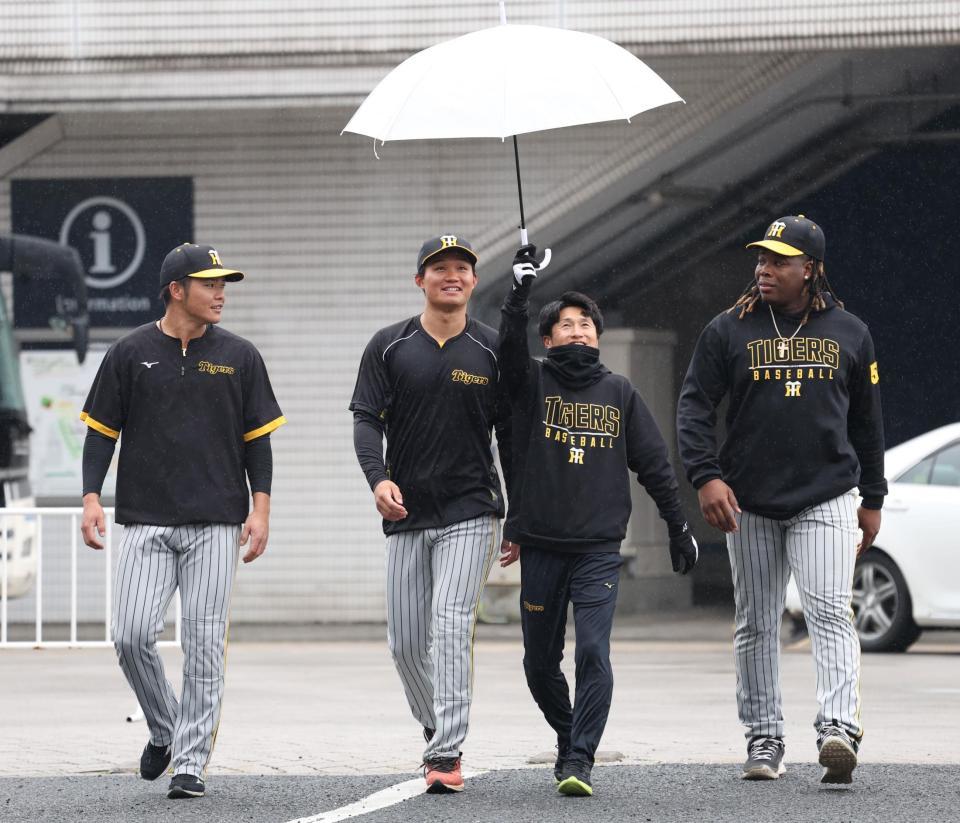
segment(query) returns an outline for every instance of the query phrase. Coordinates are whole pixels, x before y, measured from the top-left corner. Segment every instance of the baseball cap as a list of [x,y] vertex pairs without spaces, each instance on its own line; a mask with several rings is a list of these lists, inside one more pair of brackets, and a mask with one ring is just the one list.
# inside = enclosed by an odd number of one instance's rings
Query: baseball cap
[[223,278],[230,282],[242,280],[245,276],[242,272],[224,267],[216,249],[208,245],[184,243],[171,250],[166,256],[160,270],[160,286],[161,290],[169,283],[186,277],[203,278]]
[[822,228],[801,214],[782,217],[770,224],[762,240],[749,243],[746,247],[761,247],[785,256],[807,255],[823,262],[825,253],[825,239]]
[[474,265],[478,262],[478,256],[468,241],[459,236],[451,234],[444,234],[430,239],[424,242],[418,255],[417,269],[418,271],[424,266],[428,259],[442,252],[450,250],[459,250],[464,252],[471,258]]

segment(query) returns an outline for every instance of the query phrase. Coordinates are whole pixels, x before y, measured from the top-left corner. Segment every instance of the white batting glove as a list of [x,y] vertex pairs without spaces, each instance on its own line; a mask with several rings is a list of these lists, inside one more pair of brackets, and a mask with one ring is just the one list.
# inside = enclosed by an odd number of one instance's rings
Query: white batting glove
[[514,288],[527,290],[537,276],[539,267],[536,258],[536,247],[532,244],[527,244],[518,249],[514,258],[512,266],[515,283]]

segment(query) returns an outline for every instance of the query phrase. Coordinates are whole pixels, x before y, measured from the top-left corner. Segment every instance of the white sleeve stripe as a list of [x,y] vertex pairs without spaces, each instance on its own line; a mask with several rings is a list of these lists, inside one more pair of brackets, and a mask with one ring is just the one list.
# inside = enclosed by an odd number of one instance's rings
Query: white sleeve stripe
[[493,359],[497,372],[497,379],[500,380],[500,372],[498,359],[494,351],[472,336],[469,332],[465,332],[466,336],[468,337],[489,353]]
[[475,338],[468,332],[465,332],[466,336],[482,347],[484,349],[493,357],[495,364],[498,364],[498,360],[496,355],[493,350],[483,344]]
[[391,342],[384,350],[382,356],[384,360],[387,352],[391,347],[398,343],[408,339],[415,335],[419,330],[415,330],[411,334],[405,337],[399,338]]

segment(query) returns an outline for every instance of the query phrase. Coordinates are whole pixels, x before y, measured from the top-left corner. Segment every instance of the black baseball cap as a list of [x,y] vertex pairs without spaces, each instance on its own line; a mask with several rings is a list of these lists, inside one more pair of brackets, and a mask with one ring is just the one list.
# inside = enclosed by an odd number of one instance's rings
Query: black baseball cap
[[804,254],[820,261],[824,261],[825,249],[825,239],[822,228],[801,214],[782,217],[770,224],[762,240],[749,243],[746,248],[761,247],[785,256],[796,256]]
[[429,258],[446,251],[457,250],[464,252],[472,261],[475,266],[478,261],[478,256],[468,241],[458,235],[444,234],[430,239],[424,242],[418,255],[417,270],[421,270]]
[[201,278],[223,278],[230,282],[242,280],[245,276],[242,272],[224,267],[216,249],[208,245],[184,243],[171,250],[166,256],[160,269],[160,286],[161,290],[172,282],[186,277]]

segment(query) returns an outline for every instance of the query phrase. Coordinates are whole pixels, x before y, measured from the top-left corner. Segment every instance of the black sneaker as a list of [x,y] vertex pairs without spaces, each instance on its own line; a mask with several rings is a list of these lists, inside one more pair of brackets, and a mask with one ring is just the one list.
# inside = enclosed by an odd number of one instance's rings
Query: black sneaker
[[562,742],[558,740],[557,747],[557,756],[555,761],[554,770],[555,781],[557,785],[564,779],[563,770],[563,764],[569,754],[570,747],[569,742]]
[[820,782],[826,784],[852,784],[852,773],[858,762],[858,742],[851,738],[845,730],[835,725],[830,725],[822,728],[818,736],[819,764],[825,768]]
[[423,727],[423,737],[428,744],[432,739],[435,733],[434,729],[427,727]]
[[563,778],[558,782],[557,790],[562,794],[569,796],[592,796],[593,792],[591,781],[591,767],[584,764],[569,761],[564,764],[561,774]]
[[171,759],[171,746],[156,746],[148,742],[142,753],[139,768],[139,775],[143,780],[152,781],[159,777],[167,768]]
[[752,737],[748,744],[748,757],[743,767],[742,778],[748,780],[770,780],[777,779],[787,771],[783,762],[785,747],[782,738],[776,737]]
[[168,791],[168,798],[173,799],[195,798],[204,796],[205,792],[205,784],[201,779],[193,775],[183,773],[174,775],[171,780]]

